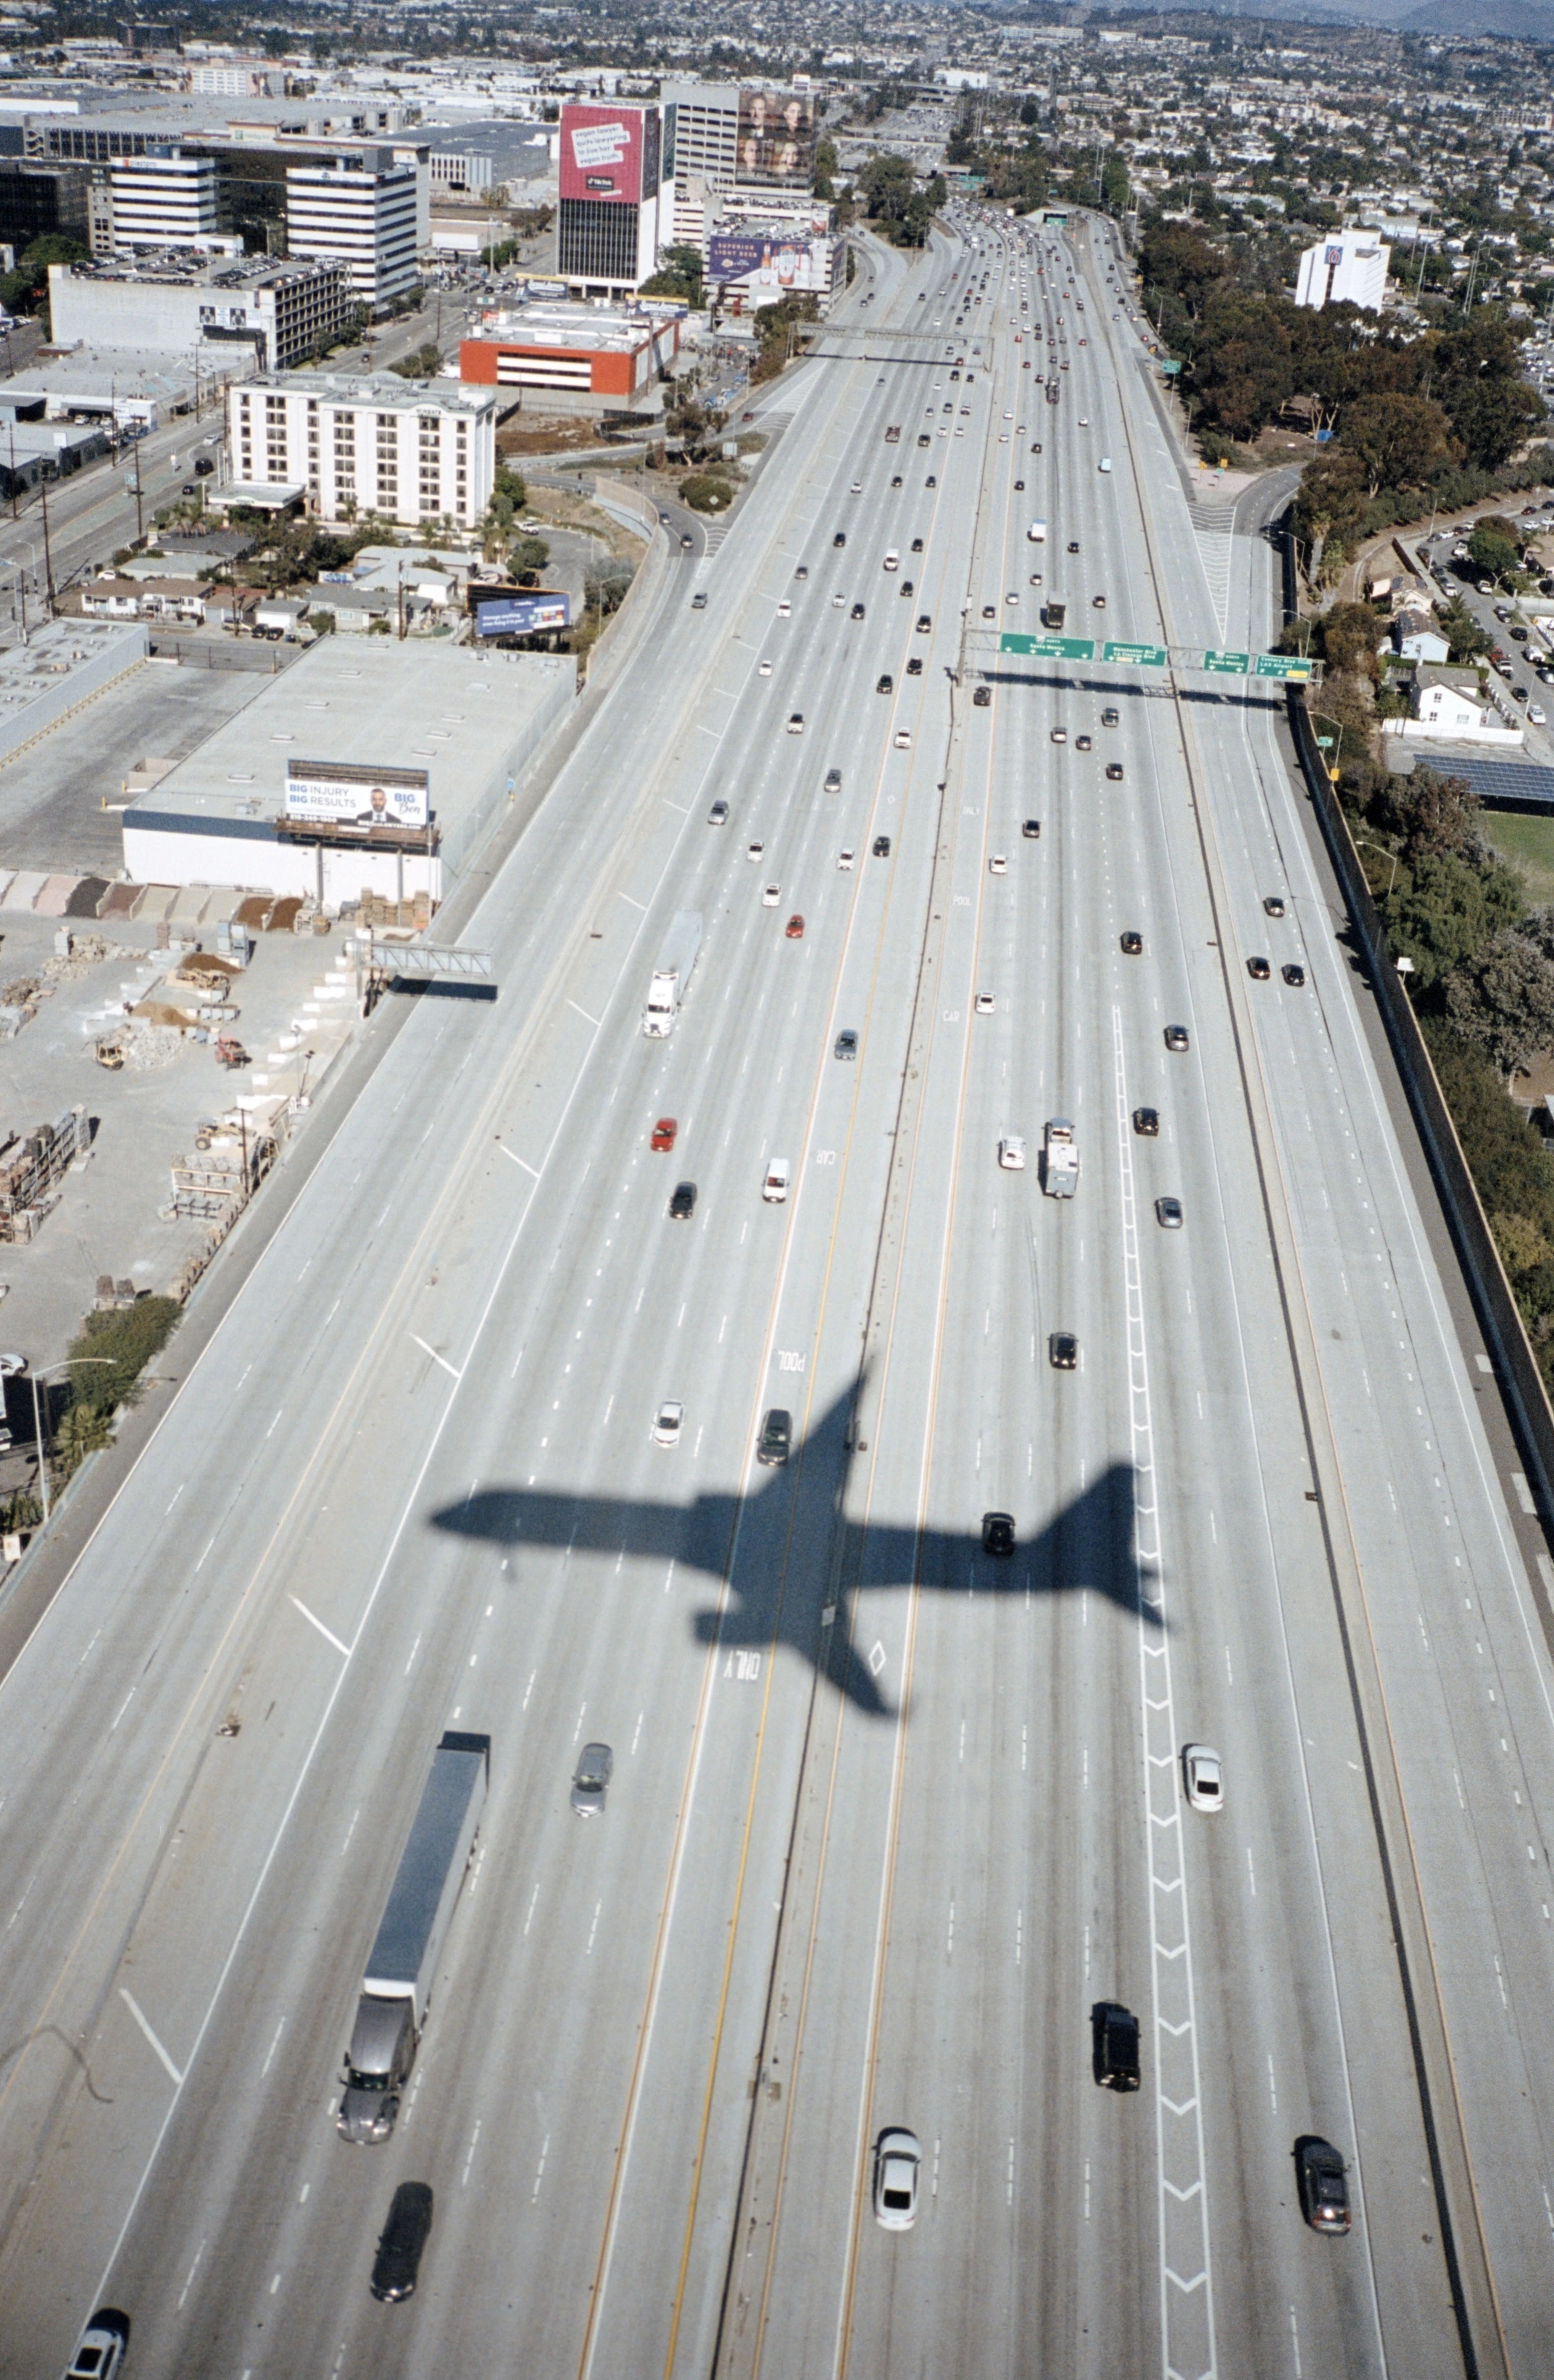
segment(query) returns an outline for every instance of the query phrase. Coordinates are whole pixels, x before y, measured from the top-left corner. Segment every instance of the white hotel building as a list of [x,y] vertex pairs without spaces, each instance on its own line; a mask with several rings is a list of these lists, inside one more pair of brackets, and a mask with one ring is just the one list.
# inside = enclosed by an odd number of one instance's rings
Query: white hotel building
[[356,376],[273,373],[227,390],[228,499],[240,502],[244,487],[271,497],[283,489],[304,495],[309,512],[325,520],[357,519],[371,512],[404,525],[423,527],[448,519],[460,528],[474,528],[490,504],[495,465],[496,392],[442,381],[416,382],[391,373]]

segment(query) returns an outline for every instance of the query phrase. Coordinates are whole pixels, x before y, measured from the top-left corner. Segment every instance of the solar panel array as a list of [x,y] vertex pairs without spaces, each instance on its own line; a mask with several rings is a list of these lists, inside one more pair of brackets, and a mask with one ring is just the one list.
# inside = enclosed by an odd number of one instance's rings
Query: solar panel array
[[1487,809],[1554,809],[1554,767],[1454,752],[1448,754],[1418,754],[1414,765],[1427,767],[1435,775],[1463,779]]

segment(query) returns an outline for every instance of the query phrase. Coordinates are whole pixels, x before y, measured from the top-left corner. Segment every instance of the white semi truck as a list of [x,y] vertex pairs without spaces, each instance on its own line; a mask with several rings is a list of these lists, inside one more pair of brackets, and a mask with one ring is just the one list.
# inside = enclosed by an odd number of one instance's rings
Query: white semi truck
[[1079,1160],[1072,1123],[1062,1118],[1048,1121],[1045,1129],[1043,1172],[1043,1189],[1047,1196],[1062,1198],[1073,1196],[1076,1187],[1079,1171]]
[[702,932],[701,913],[676,912],[652,974],[643,1014],[642,1031],[648,1038],[666,1038],[671,1032],[698,953]]
[[473,1852],[489,1781],[490,1736],[447,1731],[441,1739],[366,1968],[346,2060],[337,2123],[343,2138],[358,2145],[386,2141],[394,2129],[403,2087],[414,2062],[452,1916]]

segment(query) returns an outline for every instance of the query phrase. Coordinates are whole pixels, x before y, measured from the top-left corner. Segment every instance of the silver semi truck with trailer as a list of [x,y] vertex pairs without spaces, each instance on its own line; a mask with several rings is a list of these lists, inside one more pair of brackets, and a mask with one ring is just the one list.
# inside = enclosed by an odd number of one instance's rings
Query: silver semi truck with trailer
[[652,975],[643,1013],[642,1031],[649,1038],[665,1038],[671,1033],[698,953],[702,932],[701,913],[681,912],[674,915]]
[[452,1916],[476,1843],[489,1780],[490,1737],[448,1730],[440,1742],[369,1959],[357,2008],[337,2121],[342,2137],[356,2144],[387,2140],[396,2119],[402,2089],[413,2065]]

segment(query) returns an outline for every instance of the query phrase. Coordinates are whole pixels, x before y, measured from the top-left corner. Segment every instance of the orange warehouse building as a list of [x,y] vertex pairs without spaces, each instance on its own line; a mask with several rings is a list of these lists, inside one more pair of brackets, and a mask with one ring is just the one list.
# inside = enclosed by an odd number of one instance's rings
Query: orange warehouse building
[[480,334],[460,343],[460,378],[464,382],[523,392],[518,401],[526,409],[562,412],[657,411],[660,407],[659,381],[679,349],[679,319],[558,305],[489,319]]

